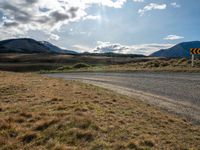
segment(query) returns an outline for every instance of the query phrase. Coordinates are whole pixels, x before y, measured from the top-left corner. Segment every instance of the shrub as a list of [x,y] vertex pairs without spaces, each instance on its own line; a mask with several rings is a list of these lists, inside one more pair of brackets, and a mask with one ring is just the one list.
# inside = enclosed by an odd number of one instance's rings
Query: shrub
[[152,64],[152,67],[159,67],[160,66],[160,62],[156,61]]
[[151,62],[147,62],[144,67],[159,67],[160,66],[160,62],[158,61],[149,61]]
[[160,64],[163,68],[164,67],[171,65],[169,63],[165,62],[164,62]]
[[182,64],[182,63],[187,61],[187,59],[185,58],[180,59],[178,60],[178,64]]
[[85,63],[78,63],[74,65],[72,65],[74,66],[72,67],[77,69],[90,67],[91,66]]
[[60,67],[56,70],[63,71],[61,70],[66,70],[73,69],[69,66],[64,66]]
[[200,67],[200,61],[198,60],[195,61],[195,66]]

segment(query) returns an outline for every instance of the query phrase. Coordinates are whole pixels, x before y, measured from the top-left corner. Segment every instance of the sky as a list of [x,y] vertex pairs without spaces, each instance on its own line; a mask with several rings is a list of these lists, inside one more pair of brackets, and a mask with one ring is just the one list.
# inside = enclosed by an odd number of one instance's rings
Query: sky
[[48,41],[63,48],[80,52],[109,52],[122,53],[141,54],[148,55],[158,50],[168,48],[178,43],[186,41],[193,41],[200,40],[200,0],[0,0],[0,40],[3,40],[13,38],[32,38],[39,41]]

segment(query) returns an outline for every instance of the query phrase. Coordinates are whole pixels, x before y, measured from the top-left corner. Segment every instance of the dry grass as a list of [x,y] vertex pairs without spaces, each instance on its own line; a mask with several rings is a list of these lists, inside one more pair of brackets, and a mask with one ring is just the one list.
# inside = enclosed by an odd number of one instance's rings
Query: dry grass
[[163,60],[161,59],[148,61],[146,62],[142,62],[130,63],[123,65],[114,65],[111,67],[118,69],[116,68],[122,69],[124,68],[126,70],[136,70],[153,71],[175,71],[180,72],[178,71],[187,72],[199,72],[200,70],[200,60],[195,60],[195,67],[191,67],[191,61],[184,58],[182,59],[175,59]]
[[164,59],[153,59],[142,61],[135,61],[130,63],[116,64],[111,65],[111,63],[107,65],[95,66],[84,68],[75,68],[68,66],[60,67],[59,69],[50,71],[48,72],[68,72],[73,71],[71,72],[78,71],[96,71],[94,72],[99,71],[160,71],[179,72],[200,72],[200,60],[196,59],[195,62],[195,67],[191,67],[191,61],[184,58],[182,59],[168,59],[170,60]]
[[70,81],[65,81],[61,79],[53,79],[34,74],[18,74],[14,73],[0,72],[0,149],[4,150],[31,149],[51,149],[58,150],[89,149],[93,150],[110,149],[120,150],[127,149],[133,149],[137,150],[148,149],[174,149],[179,150],[200,149],[200,126],[191,124],[182,118],[177,118],[169,114],[162,112],[156,108],[133,98],[124,97],[107,90],[101,89],[97,87]]

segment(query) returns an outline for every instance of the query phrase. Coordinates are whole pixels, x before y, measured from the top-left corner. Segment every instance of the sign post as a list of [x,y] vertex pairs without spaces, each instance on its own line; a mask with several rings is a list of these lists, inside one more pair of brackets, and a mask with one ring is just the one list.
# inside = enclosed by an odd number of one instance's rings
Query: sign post
[[195,55],[200,54],[200,48],[192,48],[191,47],[190,52],[192,56],[192,61],[190,62],[192,62],[191,66],[194,67],[194,63]]
[[194,67],[194,54],[192,54],[192,62],[191,66]]

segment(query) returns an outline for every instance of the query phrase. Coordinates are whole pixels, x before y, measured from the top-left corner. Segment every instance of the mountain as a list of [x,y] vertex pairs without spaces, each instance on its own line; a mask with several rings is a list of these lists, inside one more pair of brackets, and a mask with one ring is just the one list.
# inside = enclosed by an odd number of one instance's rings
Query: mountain
[[71,54],[75,54],[77,53],[72,51],[66,50],[64,50],[48,42],[44,41],[43,42],[37,41],[33,39],[27,38],[21,38],[19,39],[12,39],[0,41],[0,53],[54,53]]
[[159,57],[174,58],[189,58],[191,57],[190,52],[190,48],[200,48],[200,41],[194,41],[190,42],[184,42],[176,45],[171,48],[167,49],[163,49],[156,52],[150,55],[150,56],[155,57]]
[[25,39],[12,39],[1,41],[0,42],[0,52],[3,53],[17,52],[20,53],[50,53],[51,51],[45,46],[39,42],[32,39],[27,39],[23,38]]
[[69,50],[65,50],[58,47],[54,45],[53,44],[46,41],[41,41],[40,43],[44,45],[50,49],[52,51],[56,53],[62,53],[67,54],[65,53],[70,54],[77,54],[77,52]]

